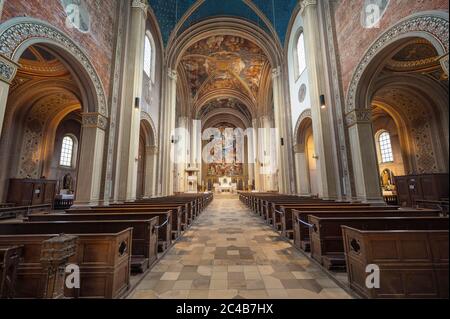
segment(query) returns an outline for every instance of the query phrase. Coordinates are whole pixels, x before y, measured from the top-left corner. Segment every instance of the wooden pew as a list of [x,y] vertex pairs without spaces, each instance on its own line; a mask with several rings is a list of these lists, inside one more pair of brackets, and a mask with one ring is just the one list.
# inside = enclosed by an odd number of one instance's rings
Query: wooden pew
[[99,206],[93,208],[106,208],[110,207],[119,208],[146,208],[152,211],[163,211],[172,210],[172,230],[174,234],[174,239],[180,236],[182,231],[186,229],[192,223],[195,218],[192,208],[189,203],[176,203],[170,204],[166,203],[140,202],[126,202],[122,204],[112,204],[109,206]]
[[444,217],[318,217],[310,214],[307,221],[311,224],[310,233],[311,257],[318,261],[328,269],[337,268],[345,268],[344,248],[341,227],[343,225],[363,230],[371,229],[384,230],[448,230],[448,218]]
[[[349,286],[360,295],[367,298],[449,298],[449,235],[448,230],[391,230],[387,231],[381,230],[363,230],[342,226],[345,256],[348,272]],[[369,274],[365,271],[368,264],[376,264],[379,268],[380,287],[372,290],[366,286],[366,278]]]
[[[152,209],[145,207],[107,207],[103,208],[99,207],[93,207],[86,209],[80,209],[68,210],[66,214],[79,214],[86,215],[103,214],[97,218],[104,218],[111,220],[120,215],[136,214],[140,213],[159,218],[158,233],[158,242],[160,251],[164,251],[171,245],[173,236],[172,227],[174,223],[173,218],[173,210],[165,210],[156,208]],[[177,215],[176,228],[181,229],[180,215]],[[125,221],[130,217],[124,217]],[[179,234],[179,229],[175,234]],[[105,216],[107,215],[111,215],[111,217]],[[91,219],[96,221],[96,218]]]
[[17,275],[17,269],[22,257],[23,251],[23,246],[0,246],[0,299],[7,299],[14,298],[15,294],[15,286]]
[[3,219],[14,219],[19,217],[20,216],[26,216],[31,213],[35,212],[50,211],[51,209],[51,204],[39,204],[41,205],[23,206],[14,206],[0,207],[0,220]]
[[309,229],[311,225],[308,222],[308,216],[312,215],[320,217],[406,217],[422,217],[439,216],[440,214],[439,210],[428,210],[406,209],[393,209],[389,206],[370,206],[366,207],[335,207],[331,210],[326,210],[325,207],[310,207],[303,210],[293,210],[293,228],[294,246],[305,251],[310,251],[310,244]]
[[[78,222],[81,226],[83,222],[97,222],[106,224],[116,222],[117,226],[109,226],[113,227],[112,232],[116,229],[133,227],[132,242],[132,247],[131,270],[134,272],[143,272],[153,264],[157,260],[158,246],[158,225],[160,218],[151,214],[133,214],[129,215],[117,214],[43,214],[39,215],[29,216],[29,222]],[[92,227],[89,225],[82,227]]]
[[[272,226],[277,230],[282,232],[282,236],[288,238],[292,239],[293,234],[293,230],[292,221],[293,215],[292,211],[297,209],[298,210],[306,210],[310,208],[324,207],[324,210],[343,207],[347,207],[355,209],[360,208],[364,208],[369,207],[369,204],[356,203],[336,202],[311,202],[307,201],[305,202],[301,202],[294,204],[283,204],[273,203],[272,214],[271,218],[273,222]],[[386,208],[380,208],[383,209],[388,209]]]
[[[34,298],[57,299],[64,297],[64,287],[65,269],[70,258],[75,256],[79,239],[75,236],[48,234],[38,234],[34,235],[26,234],[5,235],[0,229],[0,246],[20,246],[22,250],[21,258],[17,267],[16,279],[14,293],[14,298]],[[9,229],[6,233],[12,233]]]
[[76,208],[67,210],[66,212],[71,213],[77,213],[81,214],[97,212],[98,213],[153,213],[170,212],[170,232],[169,234],[170,240],[167,241],[167,247],[170,245],[172,238],[175,239],[181,236],[183,215],[182,214],[182,206],[178,205],[162,205],[154,204],[142,206],[136,206],[121,204],[122,205],[106,206],[95,206],[90,208],[90,210]]
[[[80,273],[80,289],[64,289],[64,297],[83,298],[118,298],[130,288],[130,275],[133,228],[124,226],[121,222],[112,221],[92,222],[86,221],[84,222],[37,222],[0,224],[0,244],[9,243],[16,243],[24,246],[24,262],[20,265],[18,273],[17,298],[45,298],[46,294],[35,294],[46,290],[43,286],[47,281],[45,277],[49,269],[55,269],[54,265],[48,268],[41,266],[51,264],[51,261],[41,260],[41,253],[45,251],[43,244],[46,240],[50,239],[59,233],[71,234],[77,237],[76,254],[68,259],[68,263],[79,265]],[[54,249],[47,249],[49,257]],[[66,256],[62,247],[60,256]],[[66,262],[61,262],[61,268],[65,268]]]
[[[126,213],[128,214],[112,213],[68,214],[38,214],[28,216],[28,221],[32,222],[57,221],[116,221],[121,221],[123,222],[130,221],[129,227],[136,227],[133,231],[133,251],[131,260],[131,270],[139,272],[143,272],[158,259],[158,244],[164,248],[167,244],[167,240],[170,240],[170,225],[170,212],[160,212],[158,213]],[[150,227],[150,232],[140,225],[136,226],[137,224],[133,222],[141,220],[145,222],[151,220],[150,225],[143,225]],[[159,231],[162,230],[162,236],[161,243],[159,243]],[[158,229],[154,234],[154,229]],[[150,239],[146,238],[150,235]]]

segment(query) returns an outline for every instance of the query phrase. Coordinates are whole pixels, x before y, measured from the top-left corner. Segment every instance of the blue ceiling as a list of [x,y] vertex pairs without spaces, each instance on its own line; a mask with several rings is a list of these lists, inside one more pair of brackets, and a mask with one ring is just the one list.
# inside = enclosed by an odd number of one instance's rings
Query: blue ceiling
[[[267,26],[251,8],[241,0],[207,0],[195,10],[179,30],[182,31],[195,23],[210,17],[221,16],[230,16],[239,17],[256,24],[267,32],[269,30]],[[176,24],[190,7],[197,1],[195,0],[148,0],[150,5],[158,20],[164,43],[166,44]],[[277,33],[282,44],[284,44],[286,34],[291,15],[296,5],[298,0],[251,0],[264,14],[270,21]]]

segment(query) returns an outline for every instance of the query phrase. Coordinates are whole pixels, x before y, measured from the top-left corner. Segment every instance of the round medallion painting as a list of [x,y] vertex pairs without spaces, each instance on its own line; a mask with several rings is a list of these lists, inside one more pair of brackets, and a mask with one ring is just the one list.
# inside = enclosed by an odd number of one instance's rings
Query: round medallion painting
[[299,90],[299,102],[302,103],[303,103],[306,97],[307,88],[305,84],[302,84]]
[[62,5],[64,8],[67,15],[66,22],[66,26],[69,28],[75,28],[84,33],[88,33],[90,30],[90,18],[86,4],[86,0],[60,0]]
[[389,4],[389,0],[365,0],[363,4],[361,15],[361,23],[364,28],[375,28],[379,27],[379,23],[385,12]]

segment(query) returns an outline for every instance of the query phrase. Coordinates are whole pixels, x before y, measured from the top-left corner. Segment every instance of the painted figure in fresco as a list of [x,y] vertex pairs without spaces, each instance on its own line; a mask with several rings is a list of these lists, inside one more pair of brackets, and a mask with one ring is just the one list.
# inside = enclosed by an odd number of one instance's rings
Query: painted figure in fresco
[[392,171],[388,170],[390,169],[385,169],[381,174],[381,180],[382,188],[387,191],[390,191],[394,189],[395,187],[393,181],[393,176],[394,178]]
[[63,189],[71,191],[73,191],[73,179],[70,173],[67,173],[63,178]]

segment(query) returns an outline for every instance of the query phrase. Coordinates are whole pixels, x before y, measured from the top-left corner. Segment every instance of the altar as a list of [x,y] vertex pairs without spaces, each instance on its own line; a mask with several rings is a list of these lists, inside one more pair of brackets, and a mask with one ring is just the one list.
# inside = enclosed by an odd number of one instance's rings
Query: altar
[[219,179],[219,183],[214,184],[214,188],[216,193],[221,193],[226,192],[235,193],[237,189],[237,185],[236,183],[232,183],[232,178],[228,177],[220,177]]

